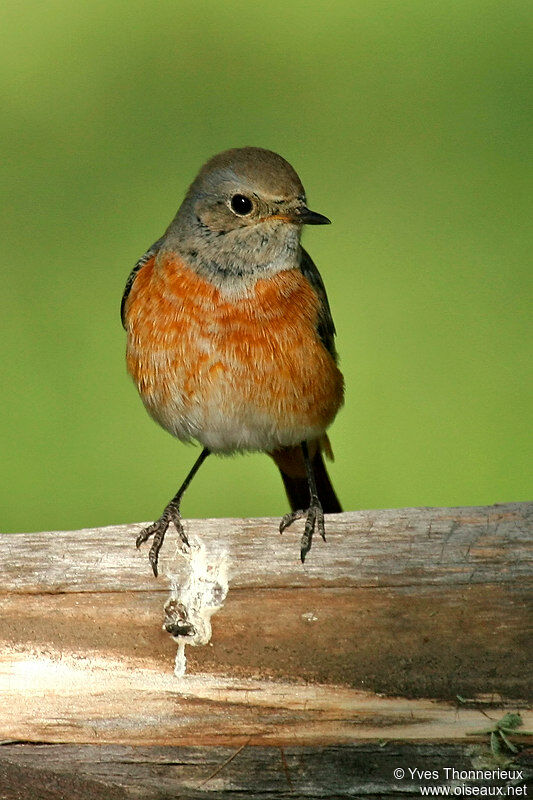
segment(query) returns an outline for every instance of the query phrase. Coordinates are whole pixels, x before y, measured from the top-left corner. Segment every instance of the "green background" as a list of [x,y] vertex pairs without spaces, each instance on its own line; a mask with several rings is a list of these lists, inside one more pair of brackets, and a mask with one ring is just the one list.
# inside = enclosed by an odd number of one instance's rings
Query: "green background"
[[[346,404],[330,432],[336,459],[330,470],[346,509],[474,504],[530,499],[530,313],[527,286],[531,273],[531,219],[525,196],[531,175],[531,54],[533,50],[531,2],[457,2],[354,0],[343,2],[104,2],[9,0],[2,4],[1,90],[2,96],[2,302],[1,527],[3,531],[72,528],[157,518],[199,451],[174,440],[149,419],[124,368],[125,337],[118,315],[123,286],[133,263],[164,230],[202,161],[228,146],[255,145],[277,150],[295,166],[306,187],[311,207],[333,218],[333,226],[305,230],[304,241],[324,276],[338,330],[338,347],[347,385]],[[183,509],[185,516],[278,515],[287,509],[281,483],[270,460],[259,454],[207,462],[189,490]]]

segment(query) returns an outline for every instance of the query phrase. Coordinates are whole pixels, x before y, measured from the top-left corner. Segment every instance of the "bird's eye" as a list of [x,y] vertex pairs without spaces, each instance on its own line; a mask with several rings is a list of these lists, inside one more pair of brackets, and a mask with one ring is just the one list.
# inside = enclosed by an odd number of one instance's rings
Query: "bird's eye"
[[231,199],[230,204],[232,211],[237,214],[241,216],[245,216],[249,214],[252,210],[253,206],[252,201],[247,197],[241,194],[235,194]]

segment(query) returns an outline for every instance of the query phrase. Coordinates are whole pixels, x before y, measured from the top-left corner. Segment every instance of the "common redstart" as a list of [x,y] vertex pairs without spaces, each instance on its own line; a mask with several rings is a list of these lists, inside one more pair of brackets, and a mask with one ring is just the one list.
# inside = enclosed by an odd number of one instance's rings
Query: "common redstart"
[[158,520],[139,533],[137,547],[154,536],[148,558],[157,577],[158,554],[171,521],[185,545],[189,544],[181,521],[180,502],[186,489],[208,454],[263,451],[272,457],[279,468],[292,510],[281,519],[280,533],[301,517],[307,518],[300,550],[302,563],[310,548],[315,527],[325,540],[324,514],[342,511],[325,467],[322,452],[332,455],[326,432],[343,402],[343,377],[338,368],[334,341],[335,329],[323,281],[312,259],[299,243],[303,224],[326,225],[331,220],[307,208],[304,187],[292,166],[278,154],[261,148],[248,147],[221,152],[203,165],[166,233],[145,252],[128,277],[121,305],[122,322],[127,332],[127,366],[148,412],[161,426],[182,441],[197,441],[203,448],[189,474]]

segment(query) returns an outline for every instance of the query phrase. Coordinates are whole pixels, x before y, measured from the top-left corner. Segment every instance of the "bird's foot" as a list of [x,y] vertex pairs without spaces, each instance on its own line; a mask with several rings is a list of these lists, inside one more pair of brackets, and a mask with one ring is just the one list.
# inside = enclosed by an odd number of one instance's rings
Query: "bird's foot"
[[306,510],[300,510],[285,514],[281,521],[279,529],[281,534],[296,520],[306,517],[306,522],[304,532],[301,539],[300,550],[300,557],[303,564],[307,554],[311,548],[313,534],[316,528],[325,542],[326,540],[325,533],[324,514],[318,498],[312,498],[310,507]]
[[136,540],[136,547],[138,548],[151,537],[154,536],[148,557],[155,577],[158,577],[158,561],[159,553],[163,544],[166,532],[169,526],[170,522],[172,522],[178,533],[183,544],[189,548],[189,542],[184,530],[181,520],[179,506],[170,503],[165,509],[161,517],[152,524],[141,531]]

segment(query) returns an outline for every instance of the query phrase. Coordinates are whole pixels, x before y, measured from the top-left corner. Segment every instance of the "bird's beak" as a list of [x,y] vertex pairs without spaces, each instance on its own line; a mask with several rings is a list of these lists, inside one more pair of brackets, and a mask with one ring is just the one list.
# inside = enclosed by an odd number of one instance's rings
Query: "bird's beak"
[[331,220],[322,214],[309,210],[305,205],[296,209],[295,220],[302,224],[320,225],[327,224],[331,224]]
[[273,215],[271,219],[279,219],[289,223],[318,225],[331,224],[331,221],[325,216],[319,213],[310,210],[304,204],[294,209],[280,214]]

